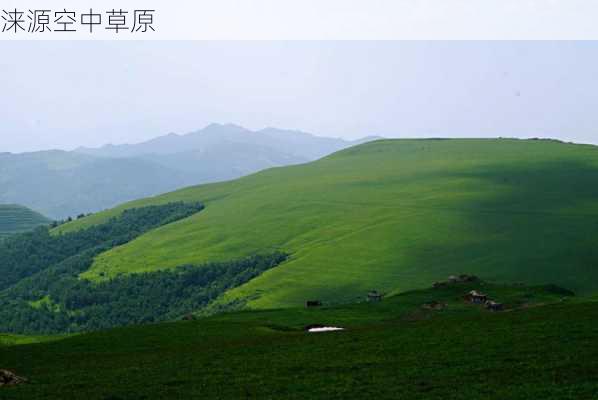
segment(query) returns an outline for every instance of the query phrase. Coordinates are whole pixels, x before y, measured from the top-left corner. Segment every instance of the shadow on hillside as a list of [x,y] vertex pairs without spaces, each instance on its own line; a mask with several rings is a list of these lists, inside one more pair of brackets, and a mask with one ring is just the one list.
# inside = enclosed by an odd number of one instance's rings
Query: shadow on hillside
[[554,283],[583,293],[598,290],[598,166],[567,160],[514,166],[500,165],[491,165],[458,174],[448,173],[446,178],[464,178],[471,181],[472,188],[483,184],[486,189],[472,201],[459,204],[459,221],[447,229],[454,237],[442,245],[427,243],[415,250],[414,260],[421,260],[426,270],[424,274],[434,279],[442,279],[451,274],[467,273],[479,275],[485,279],[506,282],[520,281],[531,284]]

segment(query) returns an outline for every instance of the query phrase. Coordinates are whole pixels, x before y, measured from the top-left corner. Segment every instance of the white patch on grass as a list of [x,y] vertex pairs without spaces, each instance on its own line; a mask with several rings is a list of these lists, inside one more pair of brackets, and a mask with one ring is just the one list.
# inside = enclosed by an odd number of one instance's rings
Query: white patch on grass
[[344,328],[338,327],[318,327],[316,328],[310,328],[308,331],[308,332],[313,333],[325,332],[336,331],[340,331],[344,330]]

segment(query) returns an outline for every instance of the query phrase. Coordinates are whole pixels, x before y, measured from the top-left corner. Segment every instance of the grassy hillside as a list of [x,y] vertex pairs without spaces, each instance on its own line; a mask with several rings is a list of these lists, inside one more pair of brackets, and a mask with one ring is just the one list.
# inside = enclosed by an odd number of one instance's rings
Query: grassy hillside
[[25,207],[17,205],[0,205],[0,237],[31,230],[40,225],[48,224],[50,221],[44,216]]
[[59,340],[68,336],[65,335],[40,335],[38,336],[28,335],[1,334],[0,335],[0,346],[9,346],[27,344],[40,343]]
[[155,195],[197,184],[236,178],[274,166],[290,165],[311,161],[333,152],[353,145],[358,142],[318,137],[306,133],[270,128],[255,132],[230,124],[225,125],[211,124],[204,129],[183,135],[169,134],[143,143],[127,145],[107,145],[98,149],[80,148],[75,151],[65,151],[55,150],[16,154],[0,152],[0,204],[21,204],[41,212],[54,219],[64,219],[111,208],[127,201]]
[[228,260],[268,250],[279,249],[291,254],[291,260],[227,294],[227,299],[250,298],[249,306],[262,308],[297,305],[312,297],[326,301],[352,301],[371,288],[389,292],[428,286],[433,281],[454,273],[472,273],[491,280],[537,283],[557,283],[580,292],[598,291],[598,147],[566,144],[554,141],[488,140],[382,140],[345,150],[315,162],[298,166],[272,169],[234,181],[193,187],[165,195],[142,200],[61,227],[59,231],[74,230],[101,222],[129,207],[182,200],[203,202],[207,207],[202,213],[150,232],[127,244],[100,255],[84,276],[91,279],[179,266],[210,261]]
[[[598,351],[595,323],[598,313],[595,302],[570,299],[562,301],[562,295],[549,288],[508,287],[497,285],[458,285],[450,288],[417,291],[386,299],[380,303],[361,304],[319,309],[296,309],[242,312],[193,321],[131,327],[82,335],[43,344],[0,347],[1,366],[29,379],[28,384],[0,389],[2,399],[152,399],[179,398],[226,399],[265,398],[288,399],[361,399],[368,397],[379,399],[593,399],[597,391]],[[463,302],[461,295],[473,287],[483,290],[515,310],[494,313]],[[311,324],[341,325],[346,331],[314,334],[305,332],[304,327]],[[423,310],[420,305],[431,300],[446,302],[448,307],[440,311]]]

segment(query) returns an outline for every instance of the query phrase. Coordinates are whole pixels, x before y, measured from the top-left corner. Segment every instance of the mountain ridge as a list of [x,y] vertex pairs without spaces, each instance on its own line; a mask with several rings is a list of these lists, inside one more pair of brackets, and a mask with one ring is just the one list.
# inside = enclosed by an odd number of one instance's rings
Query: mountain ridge
[[[350,145],[362,143],[365,138],[352,141],[336,138],[318,136],[298,130],[284,129],[269,127],[257,130],[251,130],[235,124],[226,124],[212,123],[202,129],[183,134],[171,133],[134,144],[107,144],[97,148],[79,147],[73,151],[84,154],[108,157],[124,157],[163,154],[174,154],[192,149],[197,150],[203,149],[212,145],[218,140],[249,144],[255,144],[272,147],[306,159],[315,159]],[[327,147],[318,150],[307,148],[316,144]],[[367,136],[368,140],[375,140],[376,136]],[[299,150],[290,146],[303,145]]]
[[106,145],[96,149],[79,148],[73,151],[51,150],[20,154],[0,153],[0,203],[18,203],[40,211],[50,217],[57,219],[100,211],[134,199],[156,195],[192,185],[233,179],[272,167],[305,163],[350,146],[355,143],[338,139],[323,138],[302,132],[270,128],[254,132],[234,124],[212,124],[200,130],[183,135],[172,133],[137,144]]

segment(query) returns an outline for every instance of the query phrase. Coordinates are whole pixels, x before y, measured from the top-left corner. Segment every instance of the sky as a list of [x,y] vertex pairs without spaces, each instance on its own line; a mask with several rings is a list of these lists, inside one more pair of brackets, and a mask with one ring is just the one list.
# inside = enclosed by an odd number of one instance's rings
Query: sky
[[292,41],[1,41],[0,51],[0,152],[19,152],[139,142],[172,132],[181,134],[200,129],[213,122],[238,124],[254,130],[269,127],[303,130],[318,135],[351,139],[371,135],[391,137],[550,137],[568,141],[598,144],[598,78],[598,42],[582,41]]

